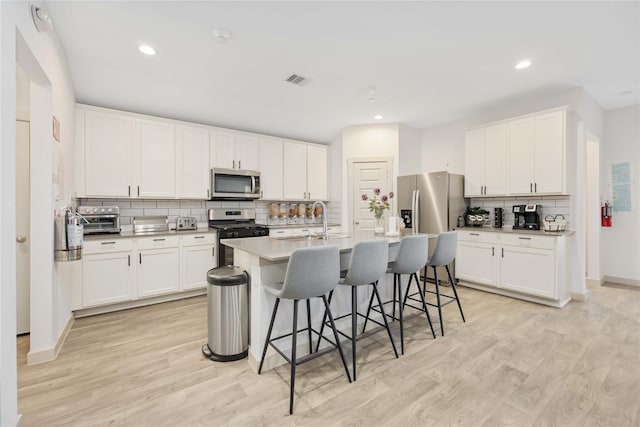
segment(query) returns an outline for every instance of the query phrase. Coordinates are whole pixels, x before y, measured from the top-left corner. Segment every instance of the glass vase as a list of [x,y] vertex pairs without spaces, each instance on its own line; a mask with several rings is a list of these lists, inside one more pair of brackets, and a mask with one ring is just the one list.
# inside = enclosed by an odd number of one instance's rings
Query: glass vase
[[382,215],[380,217],[376,217],[375,219],[374,230],[374,234],[377,235],[384,235],[385,233],[385,217],[386,216]]

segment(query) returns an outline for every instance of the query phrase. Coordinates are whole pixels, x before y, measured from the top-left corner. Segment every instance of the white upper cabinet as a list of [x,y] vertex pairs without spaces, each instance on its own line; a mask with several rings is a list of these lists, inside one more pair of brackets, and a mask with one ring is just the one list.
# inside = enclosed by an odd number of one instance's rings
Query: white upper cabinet
[[79,111],[77,115],[78,137],[77,145],[79,150],[78,155],[78,173],[77,180],[82,183],[78,186],[78,196],[127,197],[131,195],[132,175],[133,119],[122,114],[92,111]]
[[233,169],[258,170],[258,137],[240,132],[216,129],[211,132],[211,167]]
[[494,196],[506,194],[506,147],[508,132],[508,125],[502,124],[486,127],[467,132],[465,140],[465,197],[484,196]]
[[566,194],[566,110],[559,110],[514,120],[510,122],[509,150],[509,193],[514,195],[525,194]]
[[137,163],[137,196],[152,198],[174,198],[176,193],[175,129],[175,125],[158,121],[144,120],[138,120],[136,148]]
[[307,188],[307,148],[304,144],[284,142],[284,199],[289,200],[306,200]]
[[176,125],[176,157],[177,167],[176,171],[177,185],[177,197],[181,198],[198,199],[209,199],[209,130],[204,127]]
[[321,145],[284,142],[284,200],[327,200],[327,148]]
[[327,200],[328,198],[327,154],[327,147],[319,145],[307,145],[307,200]]
[[261,198],[268,200],[279,200],[283,198],[283,142],[277,139],[264,137],[259,139],[259,150],[260,156],[258,168],[261,173]]

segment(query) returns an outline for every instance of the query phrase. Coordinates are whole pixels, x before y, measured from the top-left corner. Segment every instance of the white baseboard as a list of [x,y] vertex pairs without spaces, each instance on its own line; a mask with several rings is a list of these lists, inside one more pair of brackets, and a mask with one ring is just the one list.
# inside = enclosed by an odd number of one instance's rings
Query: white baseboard
[[56,359],[59,352],[66,339],[75,320],[73,316],[70,316],[63,330],[60,334],[56,343],[53,347],[42,350],[36,352],[30,351],[27,355],[27,365],[32,365],[46,362],[51,361]]
[[16,423],[16,427],[20,427],[21,425],[22,418],[22,414],[18,414]]
[[587,286],[600,286],[604,284],[605,282],[604,277],[603,277],[599,279],[595,278],[587,278],[586,281]]
[[588,300],[588,293],[586,290],[584,293],[578,292],[571,292],[571,299],[572,301],[585,302]]
[[634,286],[640,286],[640,280],[630,279],[611,276],[604,276],[603,281],[606,282],[614,283],[618,284]]

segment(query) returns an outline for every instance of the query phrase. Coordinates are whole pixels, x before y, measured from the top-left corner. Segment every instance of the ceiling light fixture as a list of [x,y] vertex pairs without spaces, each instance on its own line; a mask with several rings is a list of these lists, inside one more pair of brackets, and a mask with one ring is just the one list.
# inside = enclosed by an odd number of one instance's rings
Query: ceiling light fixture
[[31,5],[31,12],[33,21],[36,28],[39,32],[49,32],[53,30],[53,24],[51,19],[47,12],[44,8]]
[[377,120],[382,120],[383,118],[384,117],[380,114],[378,114],[374,116],[374,119]]
[[531,61],[529,60],[521,60],[523,61],[519,61],[515,66],[515,70],[516,68],[518,70],[527,68],[531,65]]
[[621,94],[619,95],[624,95],[622,96],[631,94],[634,92],[631,90],[627,90],[619,93]]
[[373,98],[369,98],[368,101],[369,102],[371,103],[376,102],[376,99],[372,97]]
[[224,43],[231,39],[232,35],[229,31],[225,29],[220,28],[218,29],[213,29],[212,32],[213,35],[219,43]]
[[138,48],[141,53],[148,55],[155,55],[156,53],[155,49],[148,45],[140,45],[139,48]]

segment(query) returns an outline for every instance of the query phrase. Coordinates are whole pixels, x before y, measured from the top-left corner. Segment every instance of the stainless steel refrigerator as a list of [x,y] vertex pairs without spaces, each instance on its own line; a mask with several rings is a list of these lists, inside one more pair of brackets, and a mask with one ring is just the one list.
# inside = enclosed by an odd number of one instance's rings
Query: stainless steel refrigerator
[[[469,199],[464,198],[464,176],[445,172],[433,172],[415,175],[399,176],[397,180],[398,208],[401,217],[404,222],[406,232],[415,232],[437,234],[454,229],[457,225],[457,216],[464,216],[466,210],[469,205]],[[438,270],[438,275],[441,280],[448,281],[447,275],[443,268],[444,275]],[[435,246],[435,240],[430,239],[430,254]],[[429,272],[428,277],[432,277],[433,272]]]

